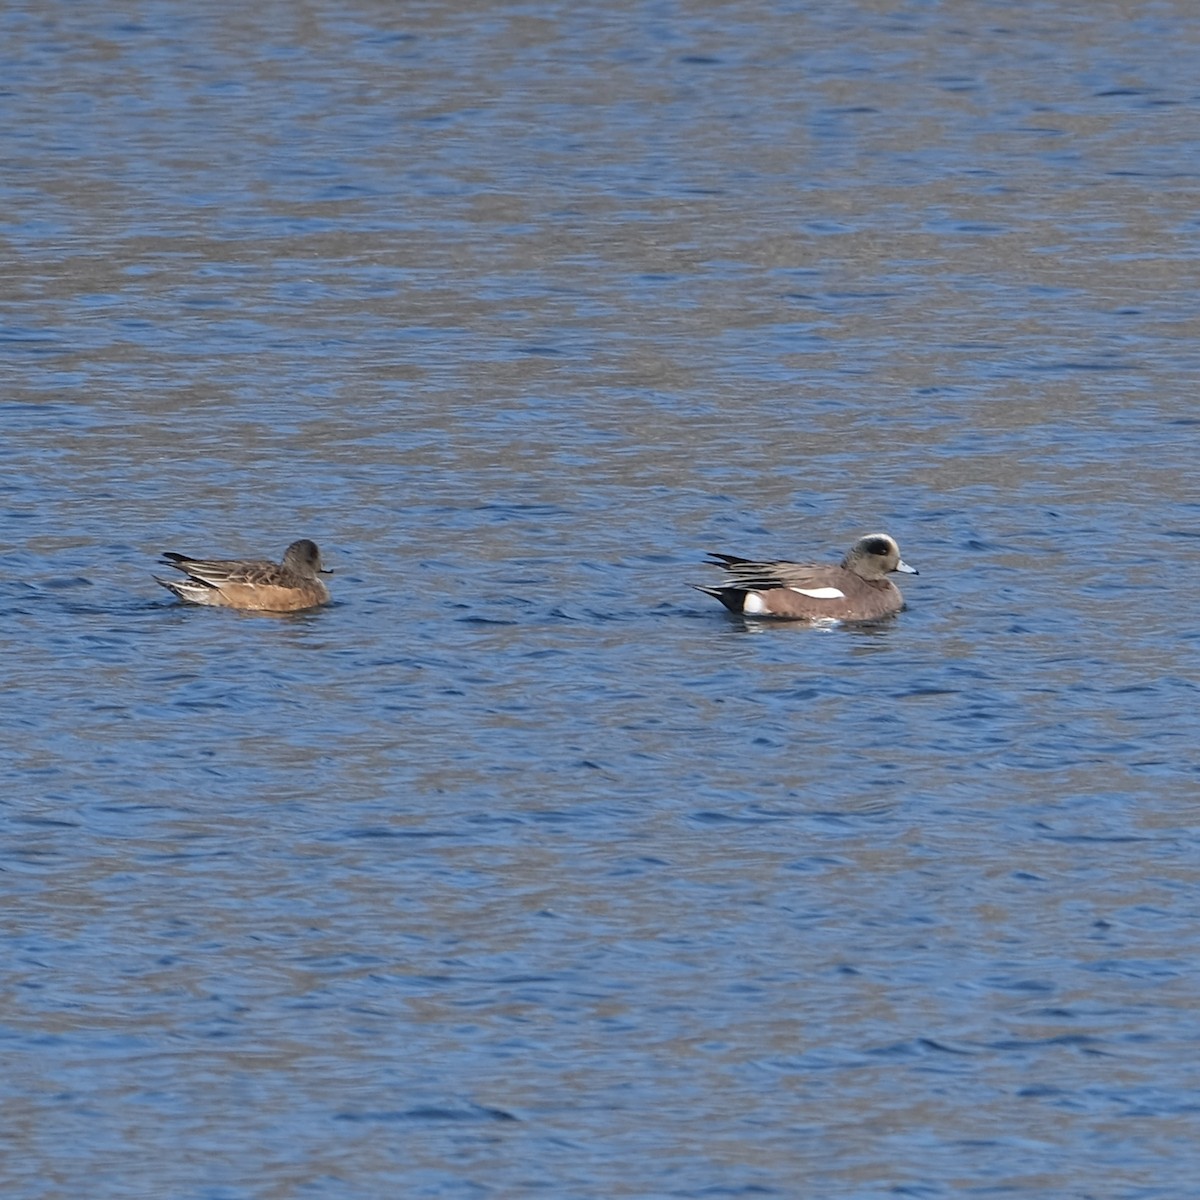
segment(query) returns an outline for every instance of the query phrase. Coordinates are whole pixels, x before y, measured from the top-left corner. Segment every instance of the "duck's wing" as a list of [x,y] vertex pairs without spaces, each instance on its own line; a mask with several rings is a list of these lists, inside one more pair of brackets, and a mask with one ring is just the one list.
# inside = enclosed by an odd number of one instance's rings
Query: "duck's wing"
[[798,563],[785,560],[761,561],[714,553],[709,554],[709,563],[724,570],[727,577],[724,586],[746,591],[767,591],[777,588],[816,590],[829,586],[829,574],[831,569],[828,565]]
[[203,560],[172,552],[163,552],[163,565],[171,566],[190,577],[214,587],[220,587],[230,584],[248,584],[254,586],[269,584],[287,586],[290,582],[279,565],[265,561],[225,560]]

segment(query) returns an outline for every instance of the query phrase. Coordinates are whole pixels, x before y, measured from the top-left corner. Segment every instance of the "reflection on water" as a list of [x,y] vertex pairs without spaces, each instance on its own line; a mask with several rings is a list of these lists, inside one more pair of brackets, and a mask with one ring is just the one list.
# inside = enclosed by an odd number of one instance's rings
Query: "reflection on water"
[[[1192,1018],[1196,657],[1186,589],[1200,555],[1193,477],[1197,25],[1182,5],[992,8],[517,6],[271,5],[234,12],[160,0],[124,17],[77,6],[10,4],[0,16],[8,118],[1,131],[4,589],[6,1078],[0,1100],[15,1152],[0,1168],[5,1196],[715,1195],[952,1195],[986,1186],[1018,1195],[1148,1196],[1198,1170],[1185,1122]],[[691,590],[706,549],[823,560],[876,526],[892,529],[921,568],[895,621],[827,630],[740,620]],[[301,535],[329,548],[335,603],[284,619],[176,606],[149,578],[161,549],[258,556]]]

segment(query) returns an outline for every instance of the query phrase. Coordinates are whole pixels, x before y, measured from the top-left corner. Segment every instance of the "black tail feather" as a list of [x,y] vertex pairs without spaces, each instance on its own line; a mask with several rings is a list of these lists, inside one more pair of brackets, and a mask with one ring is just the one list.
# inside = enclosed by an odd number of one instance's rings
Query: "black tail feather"
[[692,584],[695,589],[718,600],[732,613],[742,614],[745,600],[745,589],[734,587],[729,587],[698,585]]
[[725,567],[727,568],[739,564],[744,564],[752,562],[753,560],[741,557],[723,554],[715,552],[707,552],[708,557],[705,565],[711,565]]

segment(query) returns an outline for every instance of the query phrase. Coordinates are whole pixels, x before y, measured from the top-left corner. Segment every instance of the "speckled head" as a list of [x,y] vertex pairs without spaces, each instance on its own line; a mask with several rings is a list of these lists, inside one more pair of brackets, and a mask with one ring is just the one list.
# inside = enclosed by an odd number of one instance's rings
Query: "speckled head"
[[299,539],[291,544],[285,552],[282,561],[283,567],[292,571],[301,576],[314,577],[318,574],[333,574],[332,570],[323,567],[318,546],[311,539]]
[[867,580],[881,579],[891,572],[918,574],[917,570],[903,561],[896,541],[888,534],[876,533],[863,536],[850,548],[842,562],[842,567]]

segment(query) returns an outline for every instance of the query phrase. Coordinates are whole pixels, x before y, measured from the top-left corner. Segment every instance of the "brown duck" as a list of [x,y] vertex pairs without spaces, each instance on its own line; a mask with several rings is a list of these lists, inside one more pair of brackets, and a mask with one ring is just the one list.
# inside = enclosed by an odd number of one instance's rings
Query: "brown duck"
[[329,591],[318,575],[333,573],[323,568],[318,546],[308,538],[291,543],[285,552],[281,564],[260,560],[214,560],[196,559],[173,552],[165,552],[161,563],[182,572],[186,578],[179,580],[154,579],[182,600],[192,603],[266,612],[290,612],[315,607],[329,602]]

